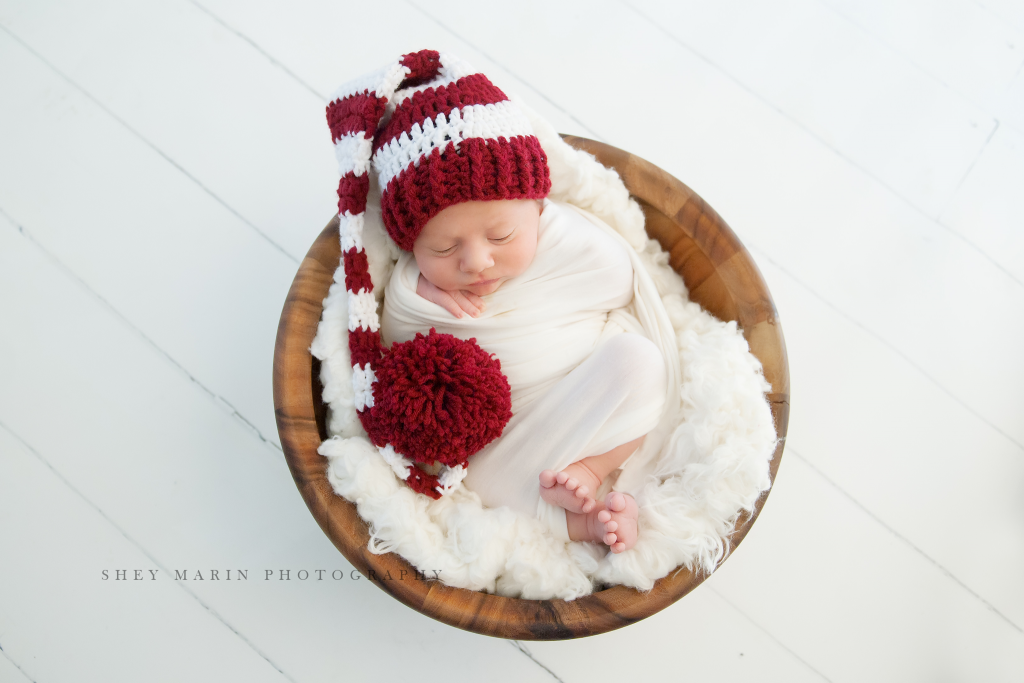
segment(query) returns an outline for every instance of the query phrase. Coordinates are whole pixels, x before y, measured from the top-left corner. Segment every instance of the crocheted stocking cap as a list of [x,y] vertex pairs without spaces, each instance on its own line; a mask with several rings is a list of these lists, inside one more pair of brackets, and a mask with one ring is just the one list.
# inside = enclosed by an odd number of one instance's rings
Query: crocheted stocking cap
[[[396,244],[409,252],[424,225],[446,207],[472,200],[544,198],[551,189],[546,157],[523,112],[484,76],[454,57],[427,50],[402,56],[397,62],[339,88],[326,110],[339,164],[339,220],[349,312],[349,342],[356,407],[365,430],[397,475],[415,490],[435,498],[455,490],[465,476],[468,457],[499,436],[511,415],[510,388],[498,362],[475,343],[433,331],[387,350],[382,347],[375,301],[362,235],[371,164],[378,175],[383,223]],[[436,476],[416,467],[414,462],[442,467]]]

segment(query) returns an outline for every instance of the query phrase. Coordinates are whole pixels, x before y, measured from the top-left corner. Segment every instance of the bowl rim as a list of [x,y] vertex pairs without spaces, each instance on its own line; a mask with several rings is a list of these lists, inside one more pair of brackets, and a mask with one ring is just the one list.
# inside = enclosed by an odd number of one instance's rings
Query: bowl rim
[[[309,351],[341,255],[336,215],[320,234],[301,263],[284,304],[277,333],[273,367],[274,406],[282,448],[294,480],[309,509],[326,535],[359,572],[388,594],[425,615],[458,628],[485,635],[520,640],[553,640],[590,636],[620,628],[658,612],[696,588],[708,575],[681,567],[655,583],[652,591],[642,592],[622,586],[612,586],[574,600],[526,600],[449,587],[436,580],[421,577],[411,565],[395,553],[378,555],[368,552],[369,530],[352,503],[335,494],[327,479],[327,459],[316,451],[327,435],[318,362]],[[605,143],[574,136],[562,136],[569,145],[593,154],[601,163],[617,171],[647,216],[647,230],[670,255],[670,264],[684,277],[692,299],[721,319],[736,320],[773,389],[767,395],[778,438],[769,473],[774,484],[787,436],[790,399],[788,361],[782,330],[770,292],[753,259],[723,219],[689,187],[651,163]],[[763,508],[770,489],[760,496],[750,514],[741,514],[731,535],[725,561],[742,541]]]

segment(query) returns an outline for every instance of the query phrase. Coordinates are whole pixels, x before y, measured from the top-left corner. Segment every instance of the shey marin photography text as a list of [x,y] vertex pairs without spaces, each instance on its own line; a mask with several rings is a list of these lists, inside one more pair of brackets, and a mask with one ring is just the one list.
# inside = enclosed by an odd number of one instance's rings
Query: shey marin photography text
[[124,569],[113,568],[100,570],[100,580],[105,581],[156,581],[161,579],[170,579],[176,581],[205,582],[212,581],[292,581],[329,582],[356,581],[364,578],[376,581],[404,581],[408,580],[431,581],[440,579],[440,570],[427,570],[403,569],[381,572],[373,570],[361,571],[357,569],[316,569],[312,570],[274,569],[251,570],[244,569],[175,569],[170,571],[158,569]]

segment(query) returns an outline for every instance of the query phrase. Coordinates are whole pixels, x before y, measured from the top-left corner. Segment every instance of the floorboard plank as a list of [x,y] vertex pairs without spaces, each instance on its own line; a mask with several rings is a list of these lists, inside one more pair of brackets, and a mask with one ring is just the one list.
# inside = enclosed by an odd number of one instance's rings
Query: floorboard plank
[[[83,680],[83,670],[91,680],[118,681],[161,680],[220,681],[240,678],[253,681],[285,681],[290,680],[191,595],[167,578],[143,570],[153,565],[148,557],[11,433],[0,426],[0,519],[24,521],[0,523],[0,541],[8,560],[0,564],[0,629],[3,633],[4,654],[19,666],[26,680]],[[0,666],[0,680],[18,680],[4,675],[6,667]]]
[[[756,680],[766,682],[819,682],[827,679],[714,592],[702,586],[665,611],[619,631],[574,641],[555,643],[530,643],[526,645],[539,661],[559,672],[564,683],[583,683],[596,680],[615,680],[638,675],[638,662],[642,662],[644,680],[661,681],[693,680],[742,683]],[[614,656],[610,653],[628,653],[628,656]]]
[[[833,683],[848,681],[973,680],[1012,682],[1024,677],[1024,634],[1009,625],[897,537],[893,536],[807,466],[802,459],[787,451],[776,484],[758,522],[736,553],[707,583]],[[742,556],[748,561],[732,563]]]
[[1020,482],[1024,480],[1024,458],[1018,447],[964,408],[894,351],[837,312],[773,264],[761,258],[763,271],[783,316],[794,392],[787,445],[879,520],[963,583],[964,589],[982,598],[1020,628],[1024,625],[1024,520],[1020,514]]
[[985,8],[981,3],[970,0],[898,0],[886,2],[879,0],[820,0],[826,5],[955,92],[1005,123],[1007,116],[1018,118],[1008,109],[1006,99],[1007,91],[1024,61],[1024,32]]
[[85,4],[67,1],[47,3],[22,2],[8,8],[7,29],[170,160],[184,170],[241,219],[298,262],[335,210],[336,165],[324,119],[325,102],[193,5],[183,0],[171,2],[99,0]]
[[0,32],[0,60],[9,67],[0,72],[0,84],[6,95],[0,110],[0,125],[19,134],[5,137],[4,165],[0,166],[0,210],[178,365],[199,384],[237,411],[270,442],[278,441],[271,397],[271,363],[278,319],[296,265],[154,151],[4,33]]

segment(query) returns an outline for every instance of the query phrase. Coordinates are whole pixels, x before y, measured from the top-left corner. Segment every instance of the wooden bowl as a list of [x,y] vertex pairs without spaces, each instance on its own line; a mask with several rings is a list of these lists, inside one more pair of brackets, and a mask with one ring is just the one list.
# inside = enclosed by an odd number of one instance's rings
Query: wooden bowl
[[[318,362],[309,351],[340,256],[337,216],[320,235],[301,264],[284,305],[276,341],[273,375],[276,417],[284,453],[297,486],[320,527],[351,563],[385,592],[422,613],[452,626],[483,634],[511,639],[538,640],[565,639],[599,634],[633,623],[667,607],[701,583],[706,576],[682,569],[662,579],[646,594],[618,585],[572,601],[514,599],[445,586],[438,581],[417,579],[412,566],[396,554],[374,555],[367,550],[368,531],[353,505],[334,493],[326,477],[328,461],[316,451],[327,436]],[[770,468],[773,482],[783,453],[789,414],[789,375],[785,342],[771,295],[752,258],[725,222],[693,190],[647,161],[605,144],[583,138],[566,136],[568,144],[594,154],[601,163],[616,170],[646,215],[646,231],[669,253],[671,266],[684,278],[691,299],[721,320],[736,320],[772,387],[769,399],[779,440]],[[730,540],[734,549],[745,536],[764,504],[767,492],[758,501],[752,514],[740,517]]]

